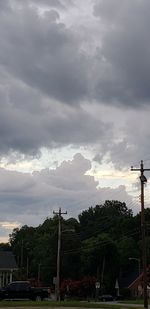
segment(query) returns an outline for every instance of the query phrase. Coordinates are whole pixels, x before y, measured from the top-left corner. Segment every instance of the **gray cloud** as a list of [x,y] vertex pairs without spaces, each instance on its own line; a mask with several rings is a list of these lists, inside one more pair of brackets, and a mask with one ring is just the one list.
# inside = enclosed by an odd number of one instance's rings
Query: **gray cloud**
[[[85,52],[81,52],[81,40],[72,29],[67,27],[58,20],[59,16],[58,11],[51,11],[43,16],[38,15],[34,7],[30,7],[26,2],[14,2],[16,6],[10,6],[6,15],[1,13],[0,24],[1,45],[0,54],[1,71],[0,86],[1,105],[0,126],[0,130],[1,154],[5,154],[11,151],[18,151],[27,154],[38,154],[41,147],[59,147],[70,144],[77,145],[87,145],[90,143],[94,144],[103,135],[102,141],[108,134],[112,135],[112,124],[107,124],[88,112],[81,106],[83,98],[88,97],[89,85],[89,71],[88,58]],[[24,7],[20,7],[21,3]]]
[[[129,1],[110,0],[106,1],[95,1],[94,12],[97,25],[102,31],[96,31],[96,35],[93,38],[93,45],[97,47],[95,54],[86,49],[92,42],[88,43],[88,39],[85,25],[80,24],[76,33],[75,26],[68,27],[58,20],[59,14],[59,10],[50,12],[42,16],[38,14],[34,7],[30,6],[31,2],[24,2],[24,9],[20,9],[19,6],[11,7],[7,14],[1,13],[0,26],[1,43],[0,60],[3,69],[17,79],[21,79],[25,83],[34,88],[39,90],[45,95],[65,103],[75,105],[80,104],[83,99],[90,100],[96,99],[97,101],[128,106],[135,105],[149,104],[149,74],[150,70],[149,63],[149,51],[150,47],[148,38],[149,20],[149,5],[148,1]],[[63,1],[56,1],[54,5],[58,6],[68,3]],[[88,24],[88,34],[91,42],[92,38]],[[53,1],[49,1],[49,6],[53,5]],[[93,35],[93,28],[91,25],[91,32]]]
[[2,4],[4,2],[9,3],[9,6],[14,7],[14,6],[21,7],[30,7],[34,5],[35,7],[39,8],[43,8],[43,7],[48,9],[49,8],[67,9],[68,7],[73,6],[73,1],[71,0],[38,0],[25,0],[27,1],[21,0],[1,0]]
[[85,97],[88,89],[87,73],[88,65],[86,57],[80,51],[80,46],[76,36],[75,37],[71,30],[67,29],[64,24],[54,21],[54,10],[52,15],[51,13],[42,16],[38,15],[35,9],[27,7],[23,9],[14,8],[6,15],[1,14],[0,25],[1,46],[0,55],[0,61],[5,71],[19,79],[20,79],[30,86],[40,90],[45,94],[58,100],[70,103],[74,101],[78,102],[81,99]]
[[43,5],[49,6],[52,7],[50,6],[54,7],[58,7],[61,8],[59,7],[63,8],[65,6],[63,5],[61,0],[32,0],[32,2],[36,4],[37,6],[37,4],[42,6]]
[[111,159],[114,163],[117,168],[119,167],[121,168],[128,165],[128,166],[140,163],[140,162],[142,158],[149,167],[150,161],[149,152],[150,146],[149,139],[150,141],[149,123],[149,119],[150,109],[148,108],[144,110],[131,110],[124,116],[126,119],[123,129],[124,131],[124,137],[119,141],[113,142],[110,146],[109,150],[111,155]]
[[126,106],[137,106],[145,104],[149,104],[150,96],[150,91],[149,87],[150,79],[149,50],[150,50],[149,35],[150,8],[150,4],[147,0],[141,1],[122,1],[114,0],[108,1],[96,1],[95,8],[95,15],[100,17],[100,22],[104,22],[106,30],[106,32],[103,38],[103,44],[102,49],[98,51],[97,55],[100,58],[98,70],[104,73],[97,78],[96,91],[96,98],[108,102],[123,104]]
[[[100,17],[99,28],[103,23],[103,35],[98,38],[98,32],[96,37],[97,45],[96,53],[89,56],[89,51],[81,51],[82,47],[87,41],[87,33],[80,41],[80,34],[76,35],[74,28],[69,28],[60,22],[54,20],[54,16],[50,13],[42,17],[38,15],[34,8],[27,6],[22,10],[13,10],[8,14],[7,18],[2,16],[0,25],[2,42],[0,57],[4,67],[9,73],[21,79],[27,84],[43,92],[44,94],[69,104],[78,104],[84,99],[95,98],[97,101],[128,106],[134,105],[149,104],[149,74],[150,70],[149,63],[149,51],[150,47],[148,38],[149,12],[149,3],[145,0],[144,2],[138,1],[122,1],[121,4],[118,0],[108,1],[97,1],[94,8],[95,16]],[[77,31],[82,31],[83,24]],[[102,45],[97,42],[100,38]]]
[[[108,153],[113,163],[120,167],[144,156],[145,151],[149,155],[149,134],[148,130],[149,120],[147,116],[149,101],[149,75],[150,70],[149,61],[149,53],[150,45],[148,37],[150,4],[145,0],[122,1],[116,0],[88,1],[88,10],[80,11],[79,2],[75,1],[34,1],[0,0],[0,34],[1,38],[0,59],[0,105],[1,109],[0,118],[0,152],[1,156],[17,151],[27,155],[39,155],[41,147],[57,148],[67,145],[91,147],[97,160],[102,160]],[[143,122],[140,121],[141,110],[137,110],[133,118],[129,116],[132,108],[143,106]],[[37,10],[42,4],[50,6],[44,15]],[[137,141],[136,136],[138,131],[144,132],[144,137],[139,132]],[[130,112],[124,111],[127,106]],[[92,6],[94,10],[92,16]]]
[[105,144],[105,138],[113,134],[113,128],[112,124],[107,124],[103,121],[100,121],[98,117],[93,114],[93,115],[84,108],[81,107],[75,108],[42,97],[40,93],[35,91],[21,83],[13,83],[8,86],[7,84],[0,88],[1,111],[0,116],[0,142],[1,146],[0,151],[1,155],[5,155],[11,151],[17,151],[25,154],[36,155],[41,147],[61,147],[70,144],[79,145],[88,145],[96,143],[99,139],[100,136],[104,136],[100,143]]
[[60,206],[68,211],[68,217],[76,216],[84,209],[86,209],[92,205],[94,206],[98,203],[102,202],[106,199],[118,199],[125,200],[129,204],[131,203],[132,199],[127,193],[124,186],[121,186],[115,189],[105,188],[98,188],[98,183],[93,176],[86,175],[86,173],[91,167],[91,162],[83,157],[81,154],[76,154],[72,160],[68,161],[63,161],[60,166],[53,170],[46,169],[39,172],[35,172],[32,174],[25,174],[17,172],[13,172],[2,169],[0,169],[0,199],[1,221],[12,222],[18,222],[22,224],[34,225],[35,226],[39,224],[48,216],[52,215],[52,211]]
[[72,6],[73,5],[73,1],[71,0],[64,0],[66,1],[62,0],[31,0],[31,2],[33,2],[36,6],[37,4],[41,6],[46,5],[48,7],[54,7],[64,9],[68,8],[68,6]]

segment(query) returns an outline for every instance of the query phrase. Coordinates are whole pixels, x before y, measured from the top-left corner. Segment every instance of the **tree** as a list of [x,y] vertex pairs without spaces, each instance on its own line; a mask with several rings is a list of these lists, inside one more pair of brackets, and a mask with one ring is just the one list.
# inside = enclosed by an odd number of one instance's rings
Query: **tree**
[[11,247],[9,243],[0,243],[0,251],[11,251]]
[[[130,224],[132,222],[133,216],[132,212],[131,210],[127,208],[126,204],[118,201],[108,201],[108,200],[102,205],[97,205],[93,208],[94,207],[91,207],[87,210],[83,211],[79,216],[79,219],[81,231],[81,236],[83,240],[101,233],[108,233],[113,239],[126,233],[129,226],[129,224],[131,225],[130,228],[132,228],[132,224]],[[120,226],[122,227],[120,230]]]
[[[141,238],[140,223],[140,214],[133,216],[132,211],[127,208],[126,204],[118,201],[106,201],[101,205],[97,205],[82,212],[79,216],[79,221],[74,218],[65,220],[61,218],[62,235],[61,248],[61,280],[65,279],[74,280],[80,280],[84,276],[95,277],[100,280],[107,292],[111,292],[114,286],[116,278],[119,274],[120,270],[126,271],[130,270],[129,257],[140,257],[140,242]],[[46,285],[53,284],[53,279],[56,275],[57,259],[58,227],[58,217],[57,215],[52,218],[48,218],[41,224],[37,227],[29,227],[26,225],[20,228],[14,229],[10,237],[10,245],[18,263],[18,266],[22,266],[22,274],[26,279],[27,273],[27,257],[28,263],[29,277],[38,278],[38,270],[40,264],[40,278]],[[147,227],[150,220],[150,210],[146,208],[145,212]],[[1,244],[0,249],[5,247]]]
[[[54,218],[47,218],[42,224],[35,228],[31,227],[25,226],[19,229],[14,229],[10,237],[10,242],[14,253],[18,262],[18,266],[20,267],[21,271],[20,278],[25,279],[27,275],[27,257],[28,259],[28,270],[29,276],[37,279],[39,266],[40,264],[40,279],[46,284],[53,284],[53,279],[56,275],[57,248],[58,228],[58,217],[54,215]],[[77,220],[71,217],[69,220],[62,219],[62,233],[61,256],[61,275],[62,279],[70,277],[75,278],[79,277],[80,267],[80,235],[75,231],[79,231],[79,224]]]
[[115,282],[118,272],[118,254],[117,247],[114,241],[106,234],[101,234],[96,237],[93,237],[83,241],[82,246],[82,252],[83,274],[86,275],[93,276],[97,277],[97,280],[101,282],[101,286],[104,292],[105,288],[107,290],[114,286]]

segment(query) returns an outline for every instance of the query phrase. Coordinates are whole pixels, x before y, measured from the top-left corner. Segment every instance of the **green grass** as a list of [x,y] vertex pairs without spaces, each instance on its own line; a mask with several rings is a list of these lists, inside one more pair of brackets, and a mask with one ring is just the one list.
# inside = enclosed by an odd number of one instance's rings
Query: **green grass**
[[[70,301],[63,301],[59,302],[53,301],[37,301],[39,302],[33,301],[0,301],[0,307],[41,307],[47,307],[51,308],[60,307],[69,307],[88,308],[96,308],[121,309],[131,309],[131,308],[128,304],[122,303],[121,305],[113,304],[103,304],[88,302]],[[137,307],[138,309],[143,308],[142,304],[141,307]],[[136,309],[136,307],[133,308]]]
[[144,302],[143,299],[135,299],[137,300],[132,300],[120,301],[121,303],[132,304],[141,304],[141,306]]

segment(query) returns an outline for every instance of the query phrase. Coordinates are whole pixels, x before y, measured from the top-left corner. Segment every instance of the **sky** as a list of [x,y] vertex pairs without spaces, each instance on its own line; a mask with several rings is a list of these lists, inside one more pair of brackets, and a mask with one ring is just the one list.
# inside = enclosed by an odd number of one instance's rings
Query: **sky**
[[[0,242],[6,242],[13,229],[24,225],[37,226],[61,207],[62,211],[67,211],[65,218],[76,217],[84,210],[101,203],[108,199],[124,201],[134,214],[140,211],[139,193],[140,195],[139,173],[130,171],[131,164],[136,168],[140,168],[140,161],[144,160],[144,168],[150,168],[150,131],[149,127],[150,105],[150,42],[149,38],[150,18],[150,0],[12,0],[0,0]],[[145,189],[145,206],[149,207],[150,194],[149,185],[150,172],[145,172],[148,182]]]

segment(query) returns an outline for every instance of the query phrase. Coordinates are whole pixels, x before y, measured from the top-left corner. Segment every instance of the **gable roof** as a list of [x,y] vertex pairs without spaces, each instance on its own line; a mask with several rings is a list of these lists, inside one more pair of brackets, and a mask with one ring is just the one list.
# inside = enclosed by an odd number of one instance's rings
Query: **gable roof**
[[134,270],[129,270],[131,271],[123,274],[122,275],[121,277],[120,275],[119,282],[119,287],[122,288],[128,288],[137,278],[138,276],[139,278],[139,270],[137,269],[132,269]]
[[143,281],[143,273],[142,273],[127,287],[130,288],[131,288],[138,284],[139,284],[139,282]]
[[12,252],[6,251],[0,251],[0,269],[5,269],[7,270],[16,269],[18,268],[16,263],[14,255],[13,256]]
[[[143,275],[143,271],[140,275],[135,278],[135,280],[134,280],[129,284],[128,288],[135,288],[138,284],[143,285],[143,279],[144,281]],[[147,283],[150,287],[150,265],[148,265],[147,268]]]

